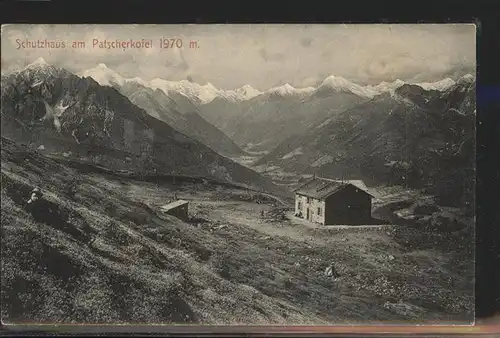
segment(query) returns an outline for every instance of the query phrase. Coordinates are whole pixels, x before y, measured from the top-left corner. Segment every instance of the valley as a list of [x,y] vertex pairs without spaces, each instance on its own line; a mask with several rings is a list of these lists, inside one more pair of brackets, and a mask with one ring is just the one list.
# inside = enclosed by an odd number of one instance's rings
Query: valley
[[287,172],[274,163],[270,165],[266,164],[256,165],[264,154],[257,152],[258,153],[247,152],[246,154],[230,158],[235,162],[252,170],[258,173],[262,176],[271,180],[275,186],[281,187],[289,193],[295,188],[299,186],[301,181],[312,176],[306,173],[305,174],[301,174],[293,172]]

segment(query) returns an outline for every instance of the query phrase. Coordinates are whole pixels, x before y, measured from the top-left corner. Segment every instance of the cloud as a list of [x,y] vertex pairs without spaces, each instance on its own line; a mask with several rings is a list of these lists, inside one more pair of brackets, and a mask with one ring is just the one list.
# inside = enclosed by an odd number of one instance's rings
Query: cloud
[[301,38],[300,42],[303,47],[307,47],[311,46],[312,42],[312,38],[307,37],[302,39]]
[[[362,84],[374,84],[384,81],[420,79],[418,81],[429,81],[447,74],[459,74],[459,69],[474,69],[476,63],[475,48],[475,26],[463,24],[419,25],[248,25],[17,25],[2,25],[2,71],[21,67],[41,56],[49,62],[75,72],[94,67],[99,63],[104,63],[128,77],[139,76],[146,80],[158,77],[174,80],[182,80],[190,76],[193,81],[210,82],[219,87],[228,89],[250,84],[261,91],[286,82],[296,86],[314,85],[329,75],[337,75]],[[16,49],[16,39],[42,39],[87,42],[86,49]],[[92,48],[92,39],[107,40],[149,39],[154,47],[147,49],[112,49]],[[159,42],[163,38],[183,40],[183,48],[160,49]],[[199,48],[189,48],[190,41],[195,41]]]
[[314,87],[319,85],[322,81],[325,78],[317,77],[308,77],[303,79],[302,79],[295,84],[294,82],[294,85],[300,88],[310,87]]
[[264,60],[267,62],[278,62],[284,59],[284,57],[285,57],[283,53],[270,53],[265,49],[263,48],[259,50],[259,53],[263,60]]

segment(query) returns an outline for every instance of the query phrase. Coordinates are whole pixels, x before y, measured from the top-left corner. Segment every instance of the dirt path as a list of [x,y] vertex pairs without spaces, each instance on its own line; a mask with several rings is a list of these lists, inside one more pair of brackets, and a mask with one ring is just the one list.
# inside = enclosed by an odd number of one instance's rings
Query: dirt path
[[215,222],[231,225],[236,225],[248,227],[261,233],[265,236],[269,236],[274,237],[278,236],[287,238],[296,241],[311,243],[324,244],[328,242],[325,239],[314,235],[307,226],[301,224],[300,220],[296,220],[289,217],[292,212],[287,214],[288,220],[277,222],[261,217],[261,211],[267,212],[273,208],[268,204],[259,204],[244,202],[192,200],[192,210],[204,215],[208,219]]
[[[179,186],[175,193],[177,198],[189,201],[189,213],[193,216],[205,219],[213,223],[248,227],[261,233],[263,237],[285,237],[294,241],[316,245],[329,245],[343,242],[347,237],[349,241],[365,243],[366,236],[358,236],[359,231],[378,232],[388,226],[357,226],[355,230],[352,226],[333,226],[323,227],[301,219],[294,216],[293,209],[286,212],[286,220],[280,221],[268,219],[266,215],[262,217],[261,212],[267,213],[273,209],[273,202],[258,203],[250,201],[243,201],[234,199],[241,195],[246,195],[248,192],[235,190],[234,191],[226,190],[226,194],[221,195],[217,189],[213,190],[198,191],[189,186]],[[151,205],[159,205],[167,203],[174,195],[173,190],[163,189],[153,184],[145,183],[138,184],[130,182],[124,186],[118,181],[105,182],[95,181],[103,186],[104,183],[109,190],[119,190],[126,196],[134,200],[139,200]],[[265,193],[258,193],[277,202],[277,207],[291,207],[290,203],[279,197]]]
[[[378,231],[388,226],[386,225],[377,225],[357,226],[355,231],[351,232],[352,226],[333,226],[323,227],[295,217],[293,210],[286,211],[286,220],[280,221],[268,218],[267,213],[273,210],[273,207],[291,207],[290,203],[281,198],[265,193],[258,193],[275,201],[279,204],[273,206],[273,202],[260,203],[231,199],[240,193],[236,191],[234,195],[224,195],[222,200],[217,191],[200,193],[186,189],[182,189],[177,192],[178,198],[190,201],[189,212],[193,216],[205,219],[212,223],[248,227],[261,233],[263,237],[284,237],[294,241],[315,245],[327,245],[344,241],[346,237],[356,242],[363,241],[356,237],[358,232],[363,230],[370,231]],[[157,194],[149,190],[147,196],[142,196],[147,200],[155,200],[158,204]],[[129,188],[128,191],[137,197],[138,193],[137,189]],[[262,211],[265,217],[261,216]]]

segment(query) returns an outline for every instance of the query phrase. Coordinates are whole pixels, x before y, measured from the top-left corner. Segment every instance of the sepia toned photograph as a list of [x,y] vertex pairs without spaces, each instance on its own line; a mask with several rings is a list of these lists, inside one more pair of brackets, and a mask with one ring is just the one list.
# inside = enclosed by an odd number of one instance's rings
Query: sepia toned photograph
[[4,24],[1,29],[1,315],[3,324],[71,324],[298,325],[473,324],[474,316],[476,61],[476,26],[472,24],[334,24],[300,25],[264,24],[226,25],[46,25]]

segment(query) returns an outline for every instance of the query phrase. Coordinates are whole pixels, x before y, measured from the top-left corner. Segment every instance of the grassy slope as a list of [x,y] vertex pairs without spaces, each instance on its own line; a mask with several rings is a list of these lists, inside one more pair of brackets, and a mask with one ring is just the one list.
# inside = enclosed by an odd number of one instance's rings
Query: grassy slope
[[[83,174],[39,155],[10,146],[2,148],[2,312],[3,322],[92,322],[97,323],[140,322],[144,323],[177,322],[219,324],[321,324],[350,321],[405,320],[448,320],[471,319],[472,293],[471,260],[466,260],[458,267],[453,252],[442,253],[430,247],[409,248],[404,244],[415,235],[411,232],[357,229],[334,230],[330,233],[314,229],[301,230],[309,241],[286,235],[299,225],[287,222],[282,225],[283,233],[270,237],[258,229],[220,219],[215,223],[229,226],[214,231],[184,223],[168,216],[159,217],[152,208],[159,202],[170,199],[176,187],[134,182],[99,174]],[[35,222],[20,206],[36,184],[46,192],[45,198],[61,217],[50,225]],[[208,185],[179,192],[199,199],[192,203],[207,206],[211,200],[231,212],[226,190]],[[324,268],[333,261],[342,275],[337,282],[323,276]],[[81,183],[73,197],[65,189],[76,175]],[[90,232],[97,240],[91,245],[87,244]],[[261,227],[277,227],[273,222]],[[256,208],[270,205],[255,204]],[[240,195],[247,192],[231,191]]]

